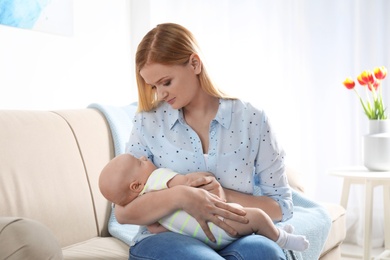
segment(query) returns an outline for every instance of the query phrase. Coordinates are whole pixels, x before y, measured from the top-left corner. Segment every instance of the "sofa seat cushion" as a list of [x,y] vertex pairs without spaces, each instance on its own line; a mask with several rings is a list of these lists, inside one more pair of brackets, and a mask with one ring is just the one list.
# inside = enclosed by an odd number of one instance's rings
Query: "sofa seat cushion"
[[73,245],[63,248],[63,253],[64,259],[70,259],[74,260],[81,259],[116,259],[127,260],[129,256],[129,246],[117,239],[112,237],[96,237],[77,244]]
[[346,236],[346,213],[345,209],[341,206],[336,204],[325,203],[321,203],[327,210],[330,216],[331,216],[332,224],[327,240],[322,251],[321,255],[325,255],[325,254],[341,244],[345,238]]

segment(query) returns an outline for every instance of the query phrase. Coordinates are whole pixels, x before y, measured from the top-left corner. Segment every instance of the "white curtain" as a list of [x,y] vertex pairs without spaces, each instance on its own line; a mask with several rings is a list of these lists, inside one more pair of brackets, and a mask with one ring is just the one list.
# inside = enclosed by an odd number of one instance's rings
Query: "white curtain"
[[[342,180],[328,175],[328,169],[353,165],[361,165],[361,136],[367,132],[367,122],[357,98],[353,92],[344,88],[342,81],[348,76],[355,77],[363,70],[385,65],[390,70],[390,0],[297,0],[293,1],[277,0],[131,0],[131,11],[132,49],[134,54],[137,45],[145,33],[159,23],[168,22],[180,23],[192,31],[198,39],[210,70],[221,89],[266,110],[287,153],[287,162],[303,172],[308,194],[316,200],[337,203],[340,199]],[[363,189],[357,187],[352,189],[348,209],[348,242],[361,244],[362,229],[361,225]],[[380,190],[375,192],[374,219],[374,246],[383,246],[383,210]],[[384,81],[384,103],[390,106],[390,78]]]

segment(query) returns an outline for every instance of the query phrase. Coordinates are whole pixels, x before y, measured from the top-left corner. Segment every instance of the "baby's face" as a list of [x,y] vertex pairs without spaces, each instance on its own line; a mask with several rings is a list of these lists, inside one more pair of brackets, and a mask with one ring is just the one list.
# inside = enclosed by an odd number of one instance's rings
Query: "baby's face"
[[[144,156],[139,158],[139,159],[129,154],[123,154],[115,160],[112,164],[113,171],[112,169],[107,176],[111,182],[106,181],[105,185],[109,193],[109,200],[115,204],[123,206],[126,205],[136,198],[142,190],[150,175],[156,168],[154,164]],[[137,185],[132,185],[135,183]]]
[[137,175],[137,179],[142,182],[146,183],[146,181],[152,172],[156,169],[156,166],[149,160],[144,156],[143,156],[139,158],[139,159],[135,157],[132,157],[131,162],[131,171],[135,174]]

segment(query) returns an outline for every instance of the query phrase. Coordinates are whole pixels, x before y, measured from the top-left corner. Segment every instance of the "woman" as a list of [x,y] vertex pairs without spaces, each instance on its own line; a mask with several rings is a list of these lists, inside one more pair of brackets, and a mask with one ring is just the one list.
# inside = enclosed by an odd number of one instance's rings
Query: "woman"
[[245,212],[231,207],[222,200],[207,191],[218,190],[221,198],[240,204],[245,207],[258,207],[264,210],[275,222],[284,221],[292,217],[292,199],[284,169],[284,153],[276,141],[264,112],[244,102],[227,96],[216,88],[208,75],[195,39],[187,29],[179,25],[167,23],[159,25],[145,35],[138,47],[136,55],[136,70],[139,98],[139,111],[135,118],[132,133],[125,151],[138,157],[147,156],[158,167],[167,167],[177,172],[186,173],[197,171],[207,171],[212,173],[216,178],[200,178],[195,186],[203,189],[181,186],[146,194],[124,207],[116,206],[115,211],[118,222],[143,225],[135,239],[130,251],[130,259],[285,259],[283,252],[274,242],[262,236],[252,235],[241,238],[217,252],[196,239],[171,232],[150,234],[144,226],[156,223],[159,219],[180,209],[184,210],[195,218],[210,239],[215,240],[206,223],[212,222],[234,236],[236,232],[222,220],[225,218],[246,223]]

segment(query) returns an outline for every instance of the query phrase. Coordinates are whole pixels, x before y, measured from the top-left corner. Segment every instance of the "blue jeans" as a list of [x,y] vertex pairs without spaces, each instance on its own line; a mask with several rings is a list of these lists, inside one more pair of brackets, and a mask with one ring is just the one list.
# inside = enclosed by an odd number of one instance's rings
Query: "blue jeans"
[[217,252],[202,242],[194,238],[172,232],[164,232],[145,238],[130,248],[130,252],[129,259],[134,260],[196,260],[212,260],[216,259],[241,260],[277,260],[286,259],[286,258],[281,248],[274,242],[260,235],[250,235],[239,239]]

